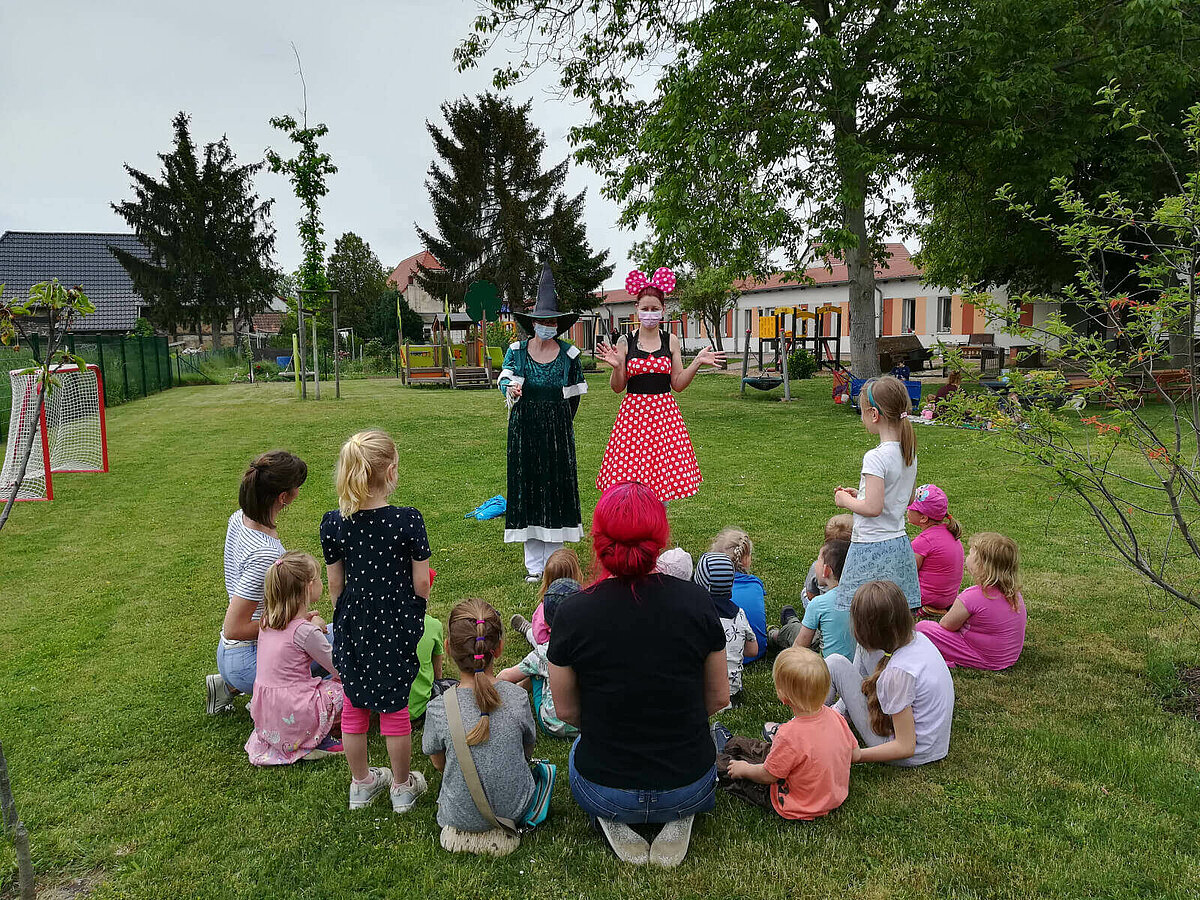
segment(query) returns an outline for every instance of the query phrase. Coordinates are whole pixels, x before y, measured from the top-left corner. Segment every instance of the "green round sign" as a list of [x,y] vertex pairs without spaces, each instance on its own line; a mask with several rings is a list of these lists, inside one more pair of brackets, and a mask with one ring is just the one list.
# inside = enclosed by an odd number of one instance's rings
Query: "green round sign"
[[485,318],[495,320],[500,313],[501,303],[497,287],[488,281],[479,280],[474,282],[469,286],[465,296],[465,304],[466,312],[474,322],[478,322]]

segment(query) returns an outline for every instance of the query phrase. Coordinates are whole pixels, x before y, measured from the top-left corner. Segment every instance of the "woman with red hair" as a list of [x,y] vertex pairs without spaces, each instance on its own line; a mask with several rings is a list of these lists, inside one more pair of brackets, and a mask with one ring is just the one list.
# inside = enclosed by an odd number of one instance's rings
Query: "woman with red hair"
[[[570,787],[577,802],[600,826],[619,858],[629,862],[676,866],[686,855],[694,814],[713,809],[715,794],[715,747],[709,733],[709,717],[729,703],[724,634],[709,594],[701,587],[654,571],[658,555],[668,546],[669,530],[664,506],[653,490],[639,483],[620,482],[607,489],[596,506],[591,530],[597,578],[589,587],[562,602],[557,612],[548,652],[550,684],[560,719],[582,728],[569,756]],[[628,825],[666,823],[651,845]]]

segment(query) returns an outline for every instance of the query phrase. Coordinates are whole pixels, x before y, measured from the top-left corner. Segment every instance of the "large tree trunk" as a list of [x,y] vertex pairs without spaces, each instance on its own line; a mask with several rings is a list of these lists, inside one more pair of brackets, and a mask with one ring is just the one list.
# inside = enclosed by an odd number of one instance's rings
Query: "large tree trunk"
[[223,324],[218,319],[214,319],[211,326],[212,336],[212,349],[215,350],[219,349],[222,345],[222,338],[221,333]]
[[876,319],[875,272],[870,250],[871,242],[866,226],[865,198],[867,177],[865,173],[856,172],[845,179],[845,192],[848,198],[845,214],[845,225],[857,239],[857,247],[846,251],[846,259],[849,295],[850,343],[853,370],[859,378],[878,377],[880,370],[876,339]]
[[713,314],[710,323],[710,336],[712,339],[716,350],[720,351],[724,351],[722,340],[723,322],[721,321],[724,316],[720,310]]

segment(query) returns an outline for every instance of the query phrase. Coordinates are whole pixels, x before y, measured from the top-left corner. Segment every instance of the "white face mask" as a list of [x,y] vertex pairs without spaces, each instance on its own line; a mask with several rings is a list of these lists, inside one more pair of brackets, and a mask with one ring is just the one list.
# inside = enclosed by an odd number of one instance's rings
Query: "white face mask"
[[640,326],[648,328],[656,328],[661,324],[663,317],[663,311],[639,311],[638,316]]
[[537,337],[543,340],[551,340],[555,338],[557,334],[557,327],[548,325],[538,324],[534,324],[534,332]]

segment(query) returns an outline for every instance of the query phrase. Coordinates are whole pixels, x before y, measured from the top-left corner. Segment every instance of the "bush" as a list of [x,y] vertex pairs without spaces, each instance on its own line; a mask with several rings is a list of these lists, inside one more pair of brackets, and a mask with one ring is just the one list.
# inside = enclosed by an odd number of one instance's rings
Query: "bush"
[[804,380],[812,377],[817,370],[818,366],[817,360],[811,352],[803,348],[796,348],[789,353],[788,360],[788,370],[789,378],[793,380]]
[[489,322],[486,330],[487,346],[507,348],[517,337],[516,327],[511,323]]

